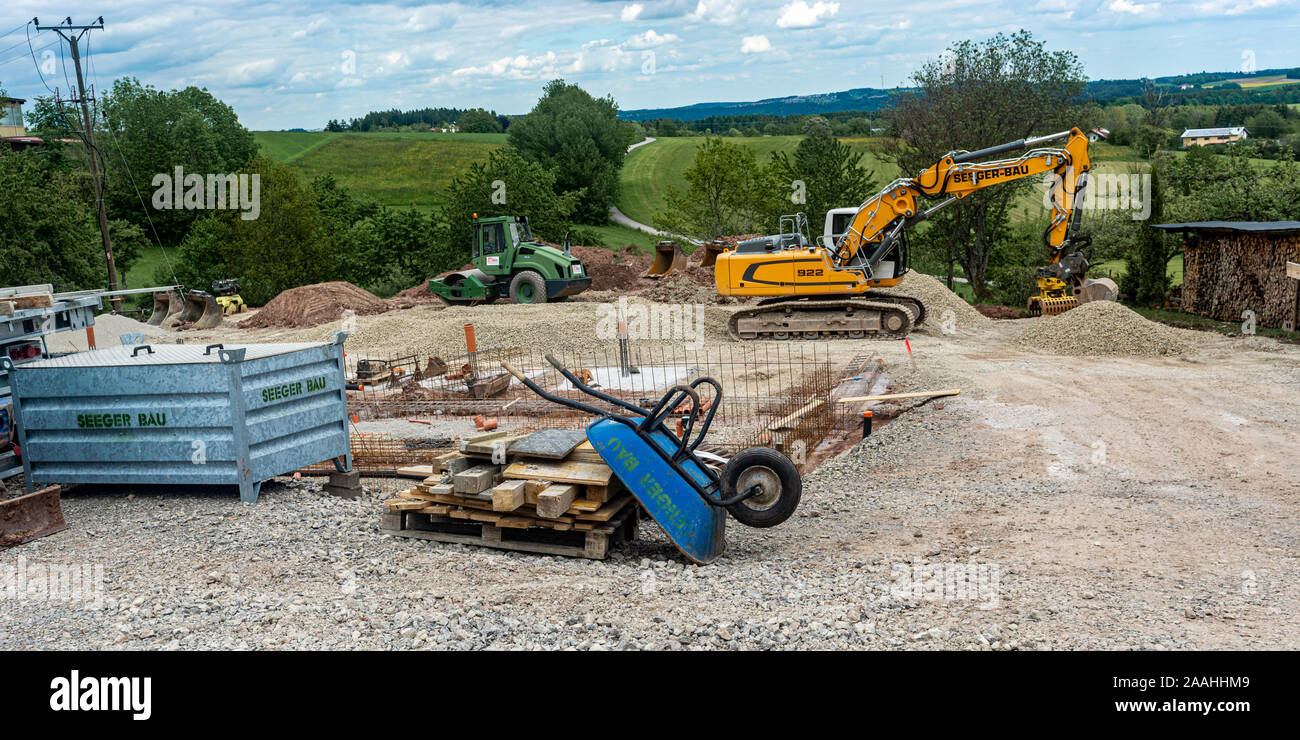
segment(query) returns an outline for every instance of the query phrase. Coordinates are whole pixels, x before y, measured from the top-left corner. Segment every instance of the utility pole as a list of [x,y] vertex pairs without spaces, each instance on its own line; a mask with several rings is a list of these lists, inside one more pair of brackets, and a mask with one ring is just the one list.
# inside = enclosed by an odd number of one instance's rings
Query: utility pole
[[[78,89],[78,102],[81,108],[85,141],[87,146],[90,172],[94,183],[98,219],[108,274],[108,291],[118,290],[117,275],[104,203],[104,182],[99,166],[99,156],[94,136],[94,122],[90,112],[87,93],[85,87],[78,42],[91,30],[104,30],[103,19],[101,15],[94,24],[86,25],[73,25],[69,16],[63,24],[52,26],[41,26],[37,17],[32,21],[38,31],[53,30],[68,43],[75,70]],[[120,298],[116,296],[113,300],[115,308],[120,308]]]

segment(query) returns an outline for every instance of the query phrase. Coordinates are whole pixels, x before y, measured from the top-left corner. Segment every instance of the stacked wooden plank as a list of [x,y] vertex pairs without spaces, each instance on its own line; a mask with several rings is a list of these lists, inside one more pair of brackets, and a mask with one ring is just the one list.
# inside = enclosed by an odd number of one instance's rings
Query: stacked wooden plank
[[[637,504],[579,431],[548,430],[516,437],[501,430],[461,441],[460,450],[440,456],[429,477],[387,501],[383,529],[391,533],[450,542],[467,542],[509,549],[604,558],[610,539],[627,538],[636,531]],[[549,538],[530,537],[541,530],[553,536]]]
[[0,288],[0,316],[12,316],[16,311],[40,308],[48,308],[53,306],[53,290],[50,284]]

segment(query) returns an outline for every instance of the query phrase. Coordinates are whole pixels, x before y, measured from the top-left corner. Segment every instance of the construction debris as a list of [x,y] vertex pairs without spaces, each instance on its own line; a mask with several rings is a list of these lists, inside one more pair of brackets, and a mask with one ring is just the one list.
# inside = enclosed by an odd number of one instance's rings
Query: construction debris
[[16,546],[63,530],[68,527],[61,508],[61,487],[56,485],[22,496],[0,501],[0,549]]

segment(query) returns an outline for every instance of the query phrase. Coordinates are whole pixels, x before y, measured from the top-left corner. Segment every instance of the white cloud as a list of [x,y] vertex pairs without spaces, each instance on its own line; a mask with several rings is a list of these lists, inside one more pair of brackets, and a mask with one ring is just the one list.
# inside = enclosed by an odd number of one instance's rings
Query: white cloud
[[1144,3],[1134,3],[1127,0],[1113,0],[1106,7],[1113,12],[1130,14],[1135,15],[1142,15],[1155,12],[1159,10],[1160,6],[1160,2]]
[[626,48],[637,49],[647,49],[656,47],[679,40],[677,35],[670,33],[661,35],[657,33],[651,28],[643,33],[632,36],[624,45]]
[[623,7],[620,18],[622,22],[628,22],[636,20],[644,10],[644,5],[640,3],[633,3]]
[[770,51],[772,47],[768,38],[764,35],[758,35],[754,36],[747,36],[742,39],[741,52],[746,54],[753,53],[761,53]]
[[552,50],[545,53],[531,56],[521,54],[513,57],[503,57],[479,66],[463,67],[452,71],[452,77],[483,76],[503,77],[509,79],[534,79],[555,74],[559,58]]
[[269,82],[276,68],[276,60],[271,58],[246,62],[238,65],[231,69],[227,75],[227,81],[233,85],[257,85]]
[[742,11],[741,4],[735,0],[698,0],[695,11],[687,17],[692,21],[707,21],[717,24],[728,25],[736,23],[739,19]]
[[828,18],[835,15],[839,9],[839,2],[823,2],[819,0],[811,6],[803,0],[799,0],[783,7],[782,12],[777,22],[777,26],[781,28],[807,28],[819,24],[824,16]]
[[1197,8],[1204,13],[1222,13],[1228,15],[1240,15],[1256,9],[1270,8],[1278,5],[1279,0],[1237,0],[1230,3],[1201,3]]
[[419,32],[449,27],[455,24],[455,15],[449,10],[433,6],[416,9],[409,18],[405,27],[406,30]]

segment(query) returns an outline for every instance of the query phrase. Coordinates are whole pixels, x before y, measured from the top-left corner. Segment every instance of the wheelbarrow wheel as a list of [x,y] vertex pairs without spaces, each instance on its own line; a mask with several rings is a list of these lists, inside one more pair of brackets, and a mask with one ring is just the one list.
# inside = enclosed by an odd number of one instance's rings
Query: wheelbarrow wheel
[[758,490],[754,495],[728,507],[728,511],[739,521],[747,526],[759,528],[773,527],[783,522],[793,514],[800,500],[802,484],[800,475],[794,464],[784,455],[768,447],[753,447],[742,450],[728,461],[721,474],[722,491],[729,498],[757,486]]

